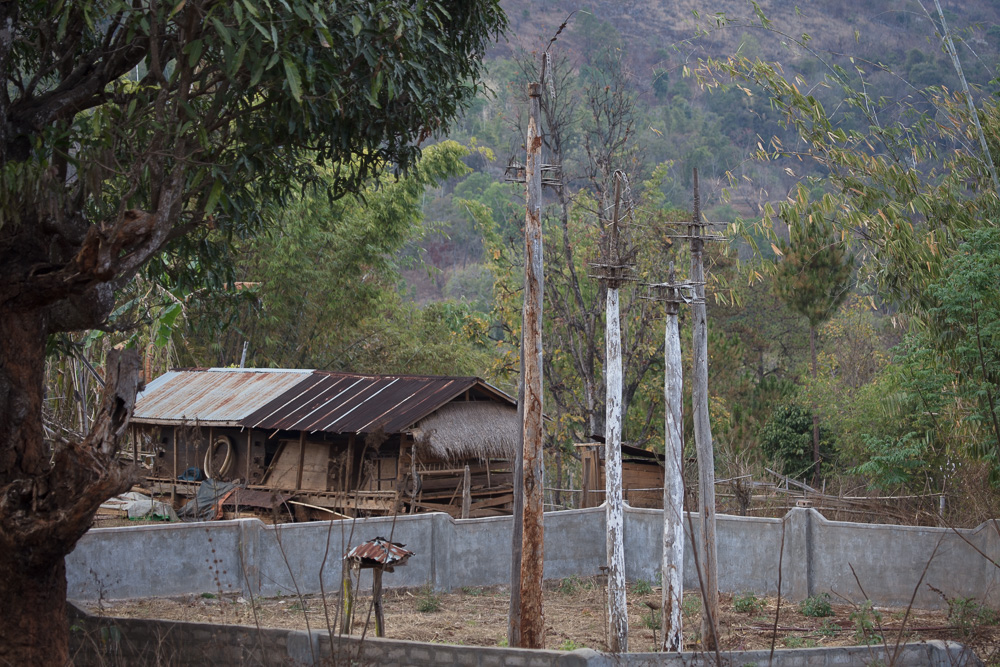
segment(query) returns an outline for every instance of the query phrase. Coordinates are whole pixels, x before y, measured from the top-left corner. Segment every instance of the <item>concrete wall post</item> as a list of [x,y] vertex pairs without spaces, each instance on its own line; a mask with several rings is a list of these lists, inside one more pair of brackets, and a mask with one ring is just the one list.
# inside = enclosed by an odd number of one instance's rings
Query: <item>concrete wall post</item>
[[[784,532],[783,540],[784,546],[781,556],[781,594],[784,599],[801,600],[811,595],[811,572],[813,560],[812,547],[812,510],[805,508],[792,508],[783,520]],[[777,549],[781,548],[780,540],[774,556],[778,557]]]

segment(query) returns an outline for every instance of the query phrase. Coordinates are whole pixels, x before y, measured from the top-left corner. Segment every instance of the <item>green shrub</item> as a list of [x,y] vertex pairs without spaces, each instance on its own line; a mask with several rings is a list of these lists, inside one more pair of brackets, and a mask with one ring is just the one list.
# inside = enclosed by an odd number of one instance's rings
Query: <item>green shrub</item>
[[562,579],[557,589],[561,593],[567,595],[575,594],[581,588],[581,583],[579,579],[576,575],[574,575]]
[[652,593],[653,589],[650,583],[642,579],[634,581],[632,588],[632,593],[637,596],[647,595]]
[[881,642],[882,638],[877,629],[881,624],[882,617],[880,612],[874,608],[871,600],[867,600],[850,613],[850,618],[854,625],[854,638],[857,644],[869,644]]
[[736,612],[751,614],[762,611],[766,605],[766,601],[757,597],[753,592],[746,592],[735,595],[733,606]]
[[585,648],[585,646],[577,643],[571,639],[567,639],[558,646],[556,650],[567,651],[573,651],[578,649]]
[[796,636],[788,636],[782,640],[785,647],[794,649],[797,648],[812,648],[817,645],[814,640]]
[[681,606],[683,616],[692,616],[701,609],[701,600],[696,596],[688,596],[683,599]]
[[951,624],[956,627],[962,636],[970,636],[976,628],[983,626],[996,625],[1000,617],[997,612],[976,602],[974,598],[962,598],[947,599],[948,607],[948,619]]
[[435,594],[429,587],[425,587],[421,591],[417,599],[416,608],[418,612],[429,613],[440,611],[442,607],[442,602],[440,596]]
[[830,596],[826,593],[821,593],[811,596],[800,602],[799,607],[801,613],[808,617],[826,617],[833,616],[834,612],[830,603]]
[[833,622],[826,619],[817,631],[822,637],[832,637],[837,635],[841,630],[840,626]]

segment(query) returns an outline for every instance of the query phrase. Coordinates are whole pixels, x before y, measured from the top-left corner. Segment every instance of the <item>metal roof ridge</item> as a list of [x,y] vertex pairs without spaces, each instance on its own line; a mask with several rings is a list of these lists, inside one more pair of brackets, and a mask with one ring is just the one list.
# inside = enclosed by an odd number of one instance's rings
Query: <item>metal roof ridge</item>
[[315,369],[298,369],[276,368],[243,368],[221,367],[209,367],[210,368],[175,369],[179,371],[204,372],[219,372],[242,373],[277,373],[300,374],[311,374],[316,372]]
[[460,376],[438,375],[409,374],[403,373],[366,373],[346,371],[338,371],[316,370],[314,373],[328,375],[336,375],[369,378],[387,378],[410,379],[423,379],[447,381],[464,380],[476,380],[486,382],[477,376]]

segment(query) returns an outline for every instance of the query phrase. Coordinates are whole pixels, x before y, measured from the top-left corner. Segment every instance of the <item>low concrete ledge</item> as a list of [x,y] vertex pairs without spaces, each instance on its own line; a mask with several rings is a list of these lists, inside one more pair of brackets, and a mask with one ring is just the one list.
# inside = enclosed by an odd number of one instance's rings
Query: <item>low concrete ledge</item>
[[[771,665],[775,667],[818,667],[888,663],[884,647],[868,646],[775,650],[772,660],[769,651],[725,652],[720,655],[688,652],[677,654],[648,653],[604,654],[587,648],[569,652],[425,643],[402,640],[332,636],[324,630],[304,631],[189,622],[95,616],[71,604],[69,618],[71,626],[71,657],[78,667],[114,664],[243,664],[292,665],[366,664],[427,666],[436,665],[459,665],[473,667],[637,667],[657,665],[670,667]],[[898,667],[978,667],[983,664],[970,650],[954,642],[932,641],[901,645],[894,664]]]

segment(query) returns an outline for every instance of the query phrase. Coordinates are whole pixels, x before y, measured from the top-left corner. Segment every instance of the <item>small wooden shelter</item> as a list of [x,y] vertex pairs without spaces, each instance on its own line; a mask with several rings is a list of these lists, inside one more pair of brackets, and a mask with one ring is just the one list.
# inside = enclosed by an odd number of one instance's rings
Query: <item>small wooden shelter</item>
[[393,572],[395,567],[404,566],[414,553],[405,549],[405,545],[393,542],[381,537],[376,538],[352,548],[345,556],[345,573],[343,585],[341,630],[345,634],[351,634],[353,607],[353,597],[350,576],[351,571],[358,572],[362,569],[371,569],[373,576],[373,608],[376,626],[376,636],[384,637],[385,624],[382,601],[382,572]]
[[195,368],[171,371],[151,382],[138,398],[132,423],[141,446],[141,459],[151,462],[148,483],[159,491],[192,495],[199,481],[206,478],[234,483],[248,491],[263,491],[283,495],[300,519],[391,514],[395,512],[444,511],[461,517],[463,496],[467,497],[467,517],[508,514],[512,501],[512,478],[509,461],[515,460],[519,429],[515,399],[478,378],[337,373],[316,370]]
[[[622,457],[622,486],[624,499],[631,507],[654,508],[663,508],[664,463],[662,455],[622,443],[621,447]],[[604,458],[605,444],[596,442],[575,444],[581,458],[582,472],[582,498],[581,507],[598,507],[604,502],[605,487]]]

